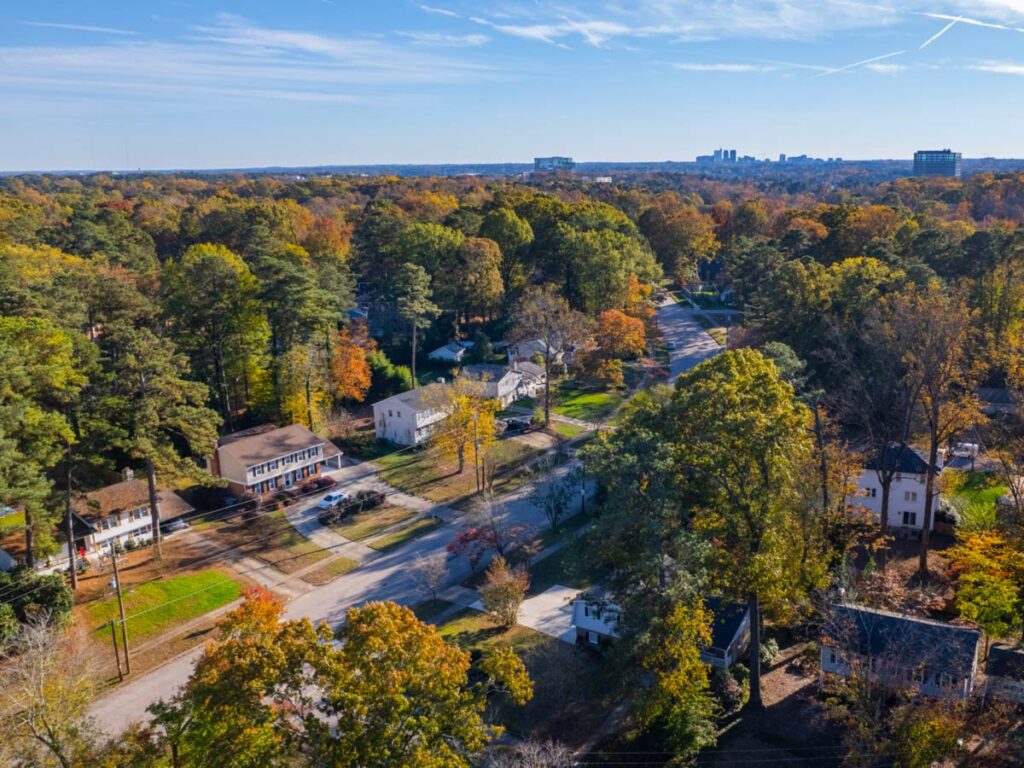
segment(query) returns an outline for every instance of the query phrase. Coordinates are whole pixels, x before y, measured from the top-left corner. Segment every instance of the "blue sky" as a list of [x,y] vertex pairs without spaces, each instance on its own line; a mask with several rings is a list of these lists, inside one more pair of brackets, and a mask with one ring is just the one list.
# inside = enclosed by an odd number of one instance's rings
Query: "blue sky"
[[385,0],[20,0],[0,3],[0,169],[206,168],[278,165],[446,162],[523,162],[544,154],[570,154],[578,160],[687,160],[723,145],[761,157],[805,153],[849,158],[908,157],[917,148],[954,147],[968,156],[1024,157],[1024,0],[493,0],[489,2]]

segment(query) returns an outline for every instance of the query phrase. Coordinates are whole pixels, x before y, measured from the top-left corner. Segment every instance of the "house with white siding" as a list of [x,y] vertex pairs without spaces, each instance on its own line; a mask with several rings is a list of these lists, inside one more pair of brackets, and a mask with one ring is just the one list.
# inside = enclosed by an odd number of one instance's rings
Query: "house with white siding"
[[449,415],[448,404],[449,400],[447,385],[440,383],[436,383],[404,392],[373,404],[374,425],[377,438],[402,446],[416,446],[428,440],[437,428]]
[[[882,488],[878,470],[880,466],[886,471],[895,471],[889,494],[889,527],[918,533],[923,529],[928,463],[917,451],[910,447],[893,445],[886,448],[881,457],[876,454],[869,456],[857,482],[857,494],[848,500],[849,504],[867,509],[880,519],[882,499]],[[938,510],[938,483],[935,482],[932,526],[934,530],[935,518],[934,512]],[[942,460],[940,455],[940,469]]]
[[338,462],[341,454],[332,443],[328,449],[327,442],[299,423],[281,428],[265,425],[222,437],[218,442],[211,464],[212,473],[228,481],[229,488],[236,494],[267,495],[300,484],[310,478],[319,476],[326,461]]

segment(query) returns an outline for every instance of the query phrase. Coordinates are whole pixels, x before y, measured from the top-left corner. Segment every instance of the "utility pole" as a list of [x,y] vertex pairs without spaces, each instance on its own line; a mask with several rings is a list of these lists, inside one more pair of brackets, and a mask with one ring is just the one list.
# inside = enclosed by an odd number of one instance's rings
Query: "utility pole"
[[130,661],[130,655],[124,605],[123,600],[122,587],[119,577],[119,571],[117,561],[117,553],[115,547],[115,540],[111,539],[111,553],[113,564],[116,593],[118,602],[125,662],[125,670],[127,674],[131,674]]
[[116,664],[119,681],[123,681],[124,676],[119,652],[114,619],[109,619],[109,626],[113,643]]

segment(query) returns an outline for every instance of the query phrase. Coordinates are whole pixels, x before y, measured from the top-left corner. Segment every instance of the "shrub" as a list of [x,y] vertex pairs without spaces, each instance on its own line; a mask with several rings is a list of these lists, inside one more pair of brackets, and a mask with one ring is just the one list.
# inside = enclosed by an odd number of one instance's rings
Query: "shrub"
[[778,657],[780,652],[777,641],[773,638],[769,638],[765,642],[761,644],[759,651],[760,660],[762,665],[768,665],[774,662]]
[[504,557],[499,555],[494,558],[487,572],[485,584],[480,589],[483,607],[493,622],[502,628],[509,628],[517,622],[519,612],[530,583],[529,575],[523,570],[510,567]]
[[712,675],[711,686],[713,692],[720,702],[724,714],[727,715],[739,710],[745,703],[749,694],[748,681],[739,682],[729,671],[716,669]]

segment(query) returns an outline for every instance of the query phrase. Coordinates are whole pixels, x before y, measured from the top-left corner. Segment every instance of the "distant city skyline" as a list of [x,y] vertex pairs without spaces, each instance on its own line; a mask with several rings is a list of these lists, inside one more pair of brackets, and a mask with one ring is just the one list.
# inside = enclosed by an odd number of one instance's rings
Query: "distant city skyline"
[[632,0],[443,1],[379,0],[371,4],[333,0],[222,0],[218,3],[42,0],[0,6],[0,170],[237,168],[394,164],[530,163],[535,156],[571,156],[578,162],[691,161],[720,147],[738,148],[741,154],[776,160],[780,154],[863,159],[911,159],[920,148],[951,147],[966,157],[1024,157],[1024,0]]

